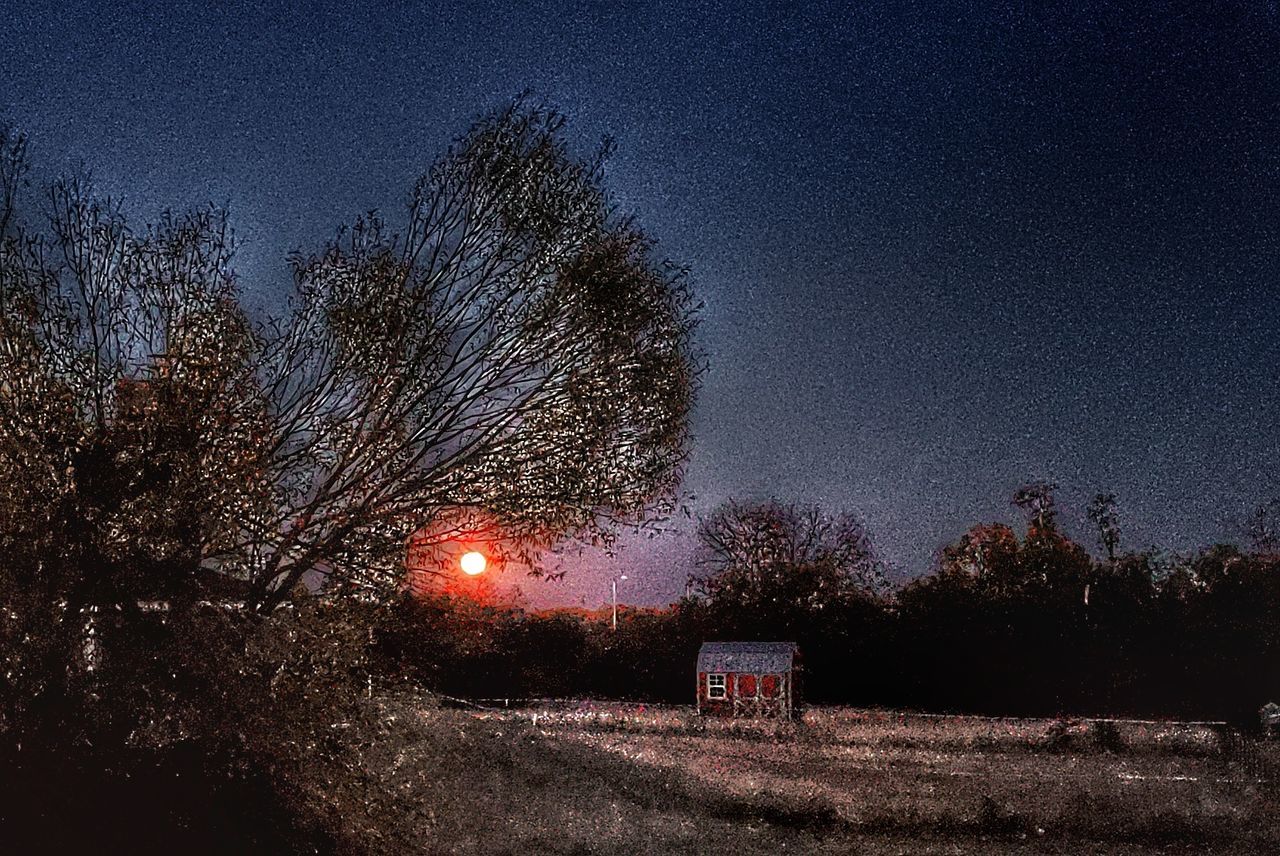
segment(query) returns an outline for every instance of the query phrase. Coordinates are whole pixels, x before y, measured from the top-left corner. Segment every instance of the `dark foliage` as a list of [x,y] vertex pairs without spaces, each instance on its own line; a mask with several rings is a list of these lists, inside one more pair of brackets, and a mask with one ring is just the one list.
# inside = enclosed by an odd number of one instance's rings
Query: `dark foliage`
[[230,853],[327,852],[335,830],[325,809],[304,798],[304,784],[331,763],[331,729],[361,717],[361,697],[367,684],[368,607],[306,601],[265,618],[219,606],[194,606],[187,612],[159,610],[139,615],[95,614],[95,652],[75,659],[56,695],[46,690],[38,707],[6,707],[5,738],[0,744],[0,828],[7,841],[23,842],[22,852],[163,852]]
[[806,694],[810,702],[903,707],[938,711],[1038,715],[1119,715],[1212,719],[1252,726],[1261,703],[1280,696],[1280,562],[1273,554],[1220,545],[1188,558],[1134,552],[1096,560],[1056,528],[1049,490],[1036,490],[1025,539],[1005,525],[978,525],[941,552],[935,571],[892,594],[860,584],[820,563],[780,559],[754,575],[729,562],[717,571],[734,577],[731,585],[709,584],[704,594],[661,610],[622,609],[617,632],[610,629],[607,614],[568,610],[534,613],[481,607],[460,598],[407,601],[398,608],[396,630],[385,629],[381,649],[386,664],[451,694],[480,698],[587,696],[688,703],[693,696],[693,663],[700,642],[715,639],[780,639],[798,642],[804,655]]
[[[276,852],[323,849],[335,826],[376,808],[358,787],[368,772],[334,754],[335,733],[367,717],[372,684],[364,661],[378,605],[391,603],[406,583],[405,542],[425,530],[458,533],[477,519],[491,521],[504,552],[526,557],[567,538],[607,542],[618,530],[670,512],[678,488],[698,367],[692,341],[696,313],[683,269],[660,260],[650,237],[608,201],[601,158],[583,160],[569,150],[560,114],[520,100],[474,124],[413,187],[399,231],[369,214],[314,254],[291,259],[296,288],[282,318],[255,318],[242,305],[229,216],[217,209],[161,216],[142,228],[82,177],[55,180],[44,195],[27,193],[27,138],[0,124],[0,664],[1,839],[38,849],[147,851],[162,841],[175,851]],[[569,651],[583,632],[572,623],[512,625],[510,634],[468,654],[491,659],[478,674],[566,689],[554,660],[508,663],[506,650]]]

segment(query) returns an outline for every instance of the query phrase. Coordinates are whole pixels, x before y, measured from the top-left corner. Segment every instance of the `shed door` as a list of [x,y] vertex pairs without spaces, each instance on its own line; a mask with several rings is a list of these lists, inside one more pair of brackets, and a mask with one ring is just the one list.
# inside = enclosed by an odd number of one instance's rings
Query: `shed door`
[[737,678],[737,696],[740,698],[753,698],[757,696],[757,685],[756,676],[752,674],[740,674]]
[[763,676],[761,683],[762,695],[766,698],[773,699],[779,696],[781,681],[780,676],[775,674],[768,674]]

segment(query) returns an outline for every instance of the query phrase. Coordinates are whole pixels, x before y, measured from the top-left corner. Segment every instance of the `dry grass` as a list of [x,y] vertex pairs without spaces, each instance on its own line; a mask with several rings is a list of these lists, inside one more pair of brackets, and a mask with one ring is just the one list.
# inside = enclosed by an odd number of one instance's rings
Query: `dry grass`
[[1106,751],[1112,748],[1128,753],[1219,754],[1223,732],[1216,724],[1122,720],[1003,718],[940,715],[834,707],[809,708],[799,722],[698,717],[690,707],[582,700],[549,702],[513,710],[476,710],[478,718],[521,719],[544,728],[563,727],[650,734],[719,735],[780,741],[801,739],[831,743],[887,745],[939,749],[997,751]]
[[921,717],[840,709],[811,711],[800,724],[698,720],[679,708],[581,704],[502,712],[447,711],[413,695],[376,699],[369,722],[339,730],[323,764],[301,772],[296,798],[338,833],[340,852],[409,853],[845,854],[1280,852],[1279,760],[1274,747],[1221,742],[1213,731],[1183,726],[1125,725],[1122,751],[1102,751],[1090,723]]
[[817,830],[806,829],[811,816],[791,806],[747,803],[705,789],[687,777],[655,767],[643,767],[591,746],[546,735],[521,720],[481,719],[401,696],[376,703],[377,730],[362,726],[342,735],[340,751],[328,753],[338,761],[307,769],[298,779],[295,798],[312,816],[331,819],[328,829],[338,835],[338,851],[389,854],[453,853],[468,854],[711,853],[726,845],[740,853],[843,852]]
[[775,827],[802,827],[828,841],[853,837],[863,847],[908,839],[913,847],[945,843],[987,853],[997,843],[1068,852],[1087,843],[1092,852],[1161,852],[1184,845],[1197,851],[1280,852],[1280,747],[1243,741],[1211,726],[1179,723],[1062,721],[929,716],[843,709],[811,709],[800,724],[701,720],[681,708],[584,704],[487,715],[500,722],[527,721],[546,737],[591,748],[622,759],[638,769],[662,770],[696,784],[696,793],[771,811]]

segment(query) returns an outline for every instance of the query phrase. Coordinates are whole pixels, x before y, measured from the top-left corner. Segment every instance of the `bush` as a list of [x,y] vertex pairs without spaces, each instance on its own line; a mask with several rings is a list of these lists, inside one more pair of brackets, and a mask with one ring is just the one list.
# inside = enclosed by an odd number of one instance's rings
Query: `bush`
[[5,841],[32,841],[32,852],[173,851],[208,853],[326,852],[336,822],[327,808],[301,798],[305,783],[331,762],[333,727],[360,716],[360,697],[366,686],[367,617],[362,609],[306,600],[264,618],[218,606],[113,616],[98,622],[99,651],[91,669],[81,662],[71,670],[57,705],[48,706],[42,721],[26,716],[20,729],[4,728],[0,759],[0,833]]
[[1118,724],[1111,720],[1095,720],[1090,725],[1090,733],[1096,747],[1103,752],[1117,753],[1124,750],[1125,744]]

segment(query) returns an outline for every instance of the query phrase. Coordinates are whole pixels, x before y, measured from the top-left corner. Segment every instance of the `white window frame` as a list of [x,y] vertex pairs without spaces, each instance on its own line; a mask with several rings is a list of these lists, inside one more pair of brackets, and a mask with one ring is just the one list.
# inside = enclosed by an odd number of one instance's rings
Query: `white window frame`
[[727,673],[707,673],[707,699],[722,700],[727,698]]

